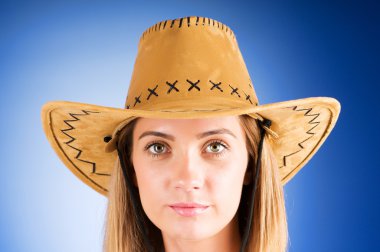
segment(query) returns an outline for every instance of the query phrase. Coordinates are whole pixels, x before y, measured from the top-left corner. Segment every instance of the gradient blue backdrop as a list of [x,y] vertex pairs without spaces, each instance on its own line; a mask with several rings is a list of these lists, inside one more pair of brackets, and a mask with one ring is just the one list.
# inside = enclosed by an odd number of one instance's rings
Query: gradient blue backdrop
[[101,251],[106,199],[81,182],[62,164],[51,148],[42,130],[40,115],[41,105],[50,100],[69,100],[115,107],[123,107],[140,36],[145,29],[159,21],[194,15],[210,17],[226,24],[234,31],[256,89],[261,104],[314,96],[329,96],[337,98],[342,103],[342,111],[336,127],[319,151],[297,176],[285,186],[291,252],[318,251],[379,251],[379,178],[379,104],[379,7],[375,1],[314,1],[128,1],[0,1],[0,48],[1,130],[0,251],[14,252],[23,251],[59,251],[66,252]]

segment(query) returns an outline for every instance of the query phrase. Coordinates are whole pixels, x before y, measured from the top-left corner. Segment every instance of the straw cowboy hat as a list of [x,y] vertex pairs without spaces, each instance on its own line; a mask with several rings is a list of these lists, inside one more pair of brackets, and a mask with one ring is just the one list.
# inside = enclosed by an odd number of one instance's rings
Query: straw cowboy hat
[[337,100],[327,97],[314,97],[260,105],[233,31],[225,24],[209,18],[192,16],[159,22],[144,31],[139,42],[137,55],[124,108],[116,108],[66,101],[55,101],[46,103],[42,109],[42,121],[44,130],[51,145],[65,165],[82,181],[103,195],[107,195],[111,172],[118,158],[115,145],[119,132],[127,122],[136,117],[159,118],[200,118],[246,114],[261,121],[268,119],[272,122],[271,127],[265,127],[268,134],[268,140],[277,158],[282,184],[287,183],[305,165],[321,146],[333,128],[340,112],[340,105]]

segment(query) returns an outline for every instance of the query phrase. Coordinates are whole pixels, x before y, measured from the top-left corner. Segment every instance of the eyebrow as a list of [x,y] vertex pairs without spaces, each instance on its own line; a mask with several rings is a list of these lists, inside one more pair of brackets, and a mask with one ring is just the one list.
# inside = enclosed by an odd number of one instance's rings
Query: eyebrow
[[[220,128],[222,129],[217,129],[209,131],[204,132],[196,135],[197,139],[200,139],[211,135],[222,134],[228,134],[234,137],[235,138],[237,138],[236,135],[229,130],[224,128]],[[172,135],[167,134],[162,132],[154,131],[147,131],[143,133],[142,133],[138,139],[140,140],[142,138],[149,135],[161,137],[169,140],[174,141],[175,139],[176,138]]]

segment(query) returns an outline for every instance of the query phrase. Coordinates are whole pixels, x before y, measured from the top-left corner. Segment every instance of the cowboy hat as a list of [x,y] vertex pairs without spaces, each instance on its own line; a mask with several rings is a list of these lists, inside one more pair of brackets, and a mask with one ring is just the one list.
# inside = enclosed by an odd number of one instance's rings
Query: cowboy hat
[[107,195],[109,182],[112,170],[118,158],[115,146],[120,130],[131,120],[136,117],[159,118],[201,118],[245,114],[261,121],[268,118],[272,123],[270,128],[264,127],[269,135],[268,140],[277,159],[282,185],[286,183],[305,165],[321,146],[333,128],[340,112],[340,104],[336,99],[327,97],[314,97],[260,105],[233,31],[227,25],[210,18],[192,16],[158,22],[143,32],[139,42],[137,55],[124,108],[114,108],[68,101],[54,101],[46,103],[42,109],[42,122],[45,133],[51,145],[66,166],[85,183],[103,195]]

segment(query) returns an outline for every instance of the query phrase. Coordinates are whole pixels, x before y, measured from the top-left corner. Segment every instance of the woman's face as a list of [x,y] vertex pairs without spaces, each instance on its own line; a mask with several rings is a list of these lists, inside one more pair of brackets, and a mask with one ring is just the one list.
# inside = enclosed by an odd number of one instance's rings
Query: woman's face
[[137,183],[143,208],[148,217],[162,232],[164,236],[177,239],[200,240],[213,236],[230,227],[239,205],[243,183],[249,177],[245,175],[248,162],[248,154],[245,143],[245,134],[239,122],[238,116],[201,119],[153,119],[141,118],[137,121],[133,134],[133,141],[132,160],[136,174]]

